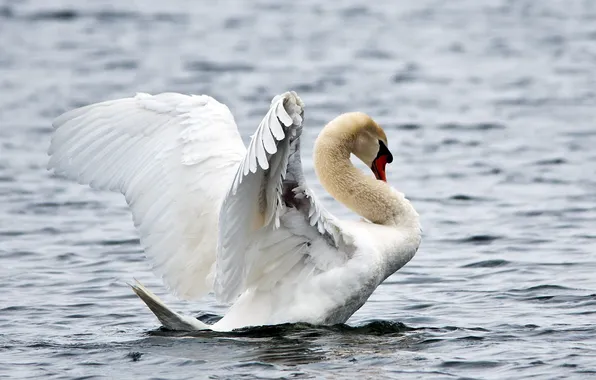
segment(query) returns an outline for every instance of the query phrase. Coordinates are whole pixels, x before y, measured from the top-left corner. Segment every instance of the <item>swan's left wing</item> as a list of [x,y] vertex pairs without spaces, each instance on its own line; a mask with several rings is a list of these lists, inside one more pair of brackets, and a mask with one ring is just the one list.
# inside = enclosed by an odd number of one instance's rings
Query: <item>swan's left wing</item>
[[211,269],[216,259],[217,224],[219,208],[239,164],[247,152],[228,107],[209,96],[190,96],[173,93],[164,93],[156,95],[138,94],[134,97],[114,100],[91,105],[67,112],[54,121],[55,130],[49,152],[51,156],[48,166],[57,172],[97,189],[119,191],[124,195],[133,215],[134,222],[146,254],[151,259],[155,272],[162,276],[169,288],[182,299],[197,299],[212,289]]
[[303,276],[305,272],[310,275],[346,261],[352,239],[343,232],[333,216],[327,212],[305,183],[300,160],[300,139],[303,117],[303,101],[293,92],[288,92],[273,99],[269,110],[252,137],[245,157],[239,166],[232,184],[220,210],[218,246],[214,289],[217,299],[223,302],[231,302],[245,290],[251,287],[268,287],[289,276]]

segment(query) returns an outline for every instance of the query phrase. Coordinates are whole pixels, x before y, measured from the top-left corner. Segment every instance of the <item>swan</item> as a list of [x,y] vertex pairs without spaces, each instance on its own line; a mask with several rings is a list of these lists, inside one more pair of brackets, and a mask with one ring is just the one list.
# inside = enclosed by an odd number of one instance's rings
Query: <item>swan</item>
[[[385,166],[393,160],[385,132],[370,116],[360,112],[342,113],[322,129],[314,144],[314,167],[322,187],[334,198],[362,217],[358,220],[340,220],[327,211],[306,183],[301,164],[300,147],[305,105],[295,92],[287,92],[273,98],[269,109],[245,148],[233,117],[227,106],[207,95],[186,95],[175,93],[145,94],[93,104],[66,112],[54,120],[48,169],[93,188],[119,191],[125,196],[146,255],[171,292],[181,299],[195,300],[213,291],[218,302],[229,305],[229,309],[217,323],[209,324],[173,311],[138,281],[132,288],[167,329],[187,331],[200,330],[229,331],[242,327],[300,322],[321,325],[344,323],[359,309],[382,282],[413,258],[421,242],[419,215],[406,197],[387,183]],[[374,177],[356,168],[350,160],[351,153],[371,168]]]

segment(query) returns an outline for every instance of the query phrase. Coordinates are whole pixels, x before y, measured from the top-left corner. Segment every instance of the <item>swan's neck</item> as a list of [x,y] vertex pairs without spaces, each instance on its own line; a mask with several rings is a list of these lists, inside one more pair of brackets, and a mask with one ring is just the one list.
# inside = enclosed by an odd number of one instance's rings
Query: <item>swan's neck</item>
[[314,155],[314,162],[316,173],[323,187],[337,200],[352,210],[373,223],[391,226],[395,226],[408,222],[417,216],[416,212],[402,194],[393,189],[385,182],[375,179],[372,175],[368,176],[352,164],[350,157],[356,142],[356,135],[350,132],[349,128],[332,121],[322,131],[315,144]]

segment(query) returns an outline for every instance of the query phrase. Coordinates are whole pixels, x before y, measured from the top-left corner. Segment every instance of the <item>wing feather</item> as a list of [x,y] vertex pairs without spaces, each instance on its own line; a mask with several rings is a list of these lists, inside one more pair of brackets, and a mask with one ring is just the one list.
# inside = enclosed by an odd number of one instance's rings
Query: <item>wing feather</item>
[[214,263],[217,241],[217,223],[220,205],[246,151],[239,136],[234,119],[227,107],[208,96],[190,96],[172,93],[154,95],[139,93],[135,97],[108,101],[79,108],[65,113],[54,120],[55,130],[49,150],[50,158],[48,166],[57,172],[98,189],[122,191],[132,211],[133,219],[146,253],[152,260],[155,271],[162,276],[165,282],[179,297],[187,299],[197,298],[209,291],[212,285],[207,279]]
[[[252,137],[248,147],[244,148],[232,116],[226,106],[207,96],[189,96],[171,93],[152,95],[141,93],[132,98],[119,99],[91,105],[67,112],[54,120],[55,131],[49,151],[49,168],[95,188],[120,191],[124,194],[147,255],[152,259],[154,269],[179,297],[189,299],[200,297],[213,287],[219,300],[229,302],[250,287],[268,289],[284,281],[300,281],[346,259],[344,249],[351,241],[306,185],[301,167],[299,146],[303,117],[303,103],[294,92],[274,97],[270,108]],[[295,204],[286,204],[287,190]],[[215,282],[211,271],[217,256]]]
[[[239,166],[230,190],[224,200],[220,214],[216,274],[214,288],[217,299],[223,302],[231,302],[245,290],[255,286],[262,290],[286,280],[291,272],[294,279],[317,272],[317,259],[309,256],[329,254],[337,256],[335,260],[322,260],[326,262],[341,262],[344,258],[338,247],[350,240],[341,230],[333,217],[322,208],[306,185],[302,171],[300,159],[299,140],[302,129],[303,103],[294,92],[288,92],[273,99],[270,108],[252,137],[245,156]],[[293,187],[294,197],[301,204],[287,205],[284,200],[284,192],[287,186]],[[328,249],[312,252],[311,243],[317,239],[328,243]]]

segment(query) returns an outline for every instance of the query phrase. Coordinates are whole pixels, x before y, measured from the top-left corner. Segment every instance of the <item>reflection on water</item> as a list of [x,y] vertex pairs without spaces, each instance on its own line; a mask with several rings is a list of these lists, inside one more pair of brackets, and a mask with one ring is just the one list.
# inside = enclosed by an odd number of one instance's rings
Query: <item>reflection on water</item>
[[[413,339],[406,339],[405,332],[416,330],[398,322],[374,321],[357,327],[342,325],[321,327],[304,324],[289,324],[239,329],[233,332],[214,332],[210,331],[192,332],[182,332],[170,331],[162,328],[149,332],[150,337],[140,342],[144,345],[157,345],[166,344],[173,350],[187,358],[197,358],[197,347],[201,351],[209,351],[209,347],[214,346],[218,347],[218,352],[215,357],[200,355],[201,359],[211,361],[220,359],[219,349],[224,345],[239,363],[257,363],[277,365],[294,365],[309,364],[325,361],[352,359],[356,354],[368,356],[383,355],[388,350],[408,349]],[[180,344],[176,341],[183,339],[184,343]],[[167,342],[173,341],[177,342],[171,345]],[[190,350],[190,356],[185,355]]]

